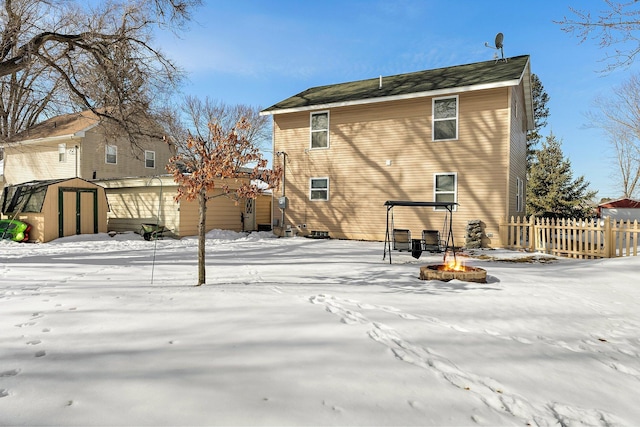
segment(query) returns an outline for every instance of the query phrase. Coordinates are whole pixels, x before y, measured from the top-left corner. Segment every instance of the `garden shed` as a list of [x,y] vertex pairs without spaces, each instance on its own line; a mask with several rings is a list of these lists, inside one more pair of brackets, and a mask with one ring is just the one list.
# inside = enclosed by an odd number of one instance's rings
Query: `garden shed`
[[108,207],[104,188],[79,178],[44,180],[32,181],[5,187],[2,196],[2,212],[3,218],[13,218],[31,225],[30,241],[47,242],[57,238],[80,234],[93,234],[101,232],[107,232],[107,215]]

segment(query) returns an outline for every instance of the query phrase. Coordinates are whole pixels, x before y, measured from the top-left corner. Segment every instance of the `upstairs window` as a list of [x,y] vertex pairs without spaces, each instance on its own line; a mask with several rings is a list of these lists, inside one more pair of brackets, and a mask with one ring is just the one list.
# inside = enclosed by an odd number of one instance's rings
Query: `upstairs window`
[[145,168],[155,168],[155,152],[153,151],[145,151]]
[[433,99],[433,140],[453,140],[458,138],[458,96],[453,97]]
[[111,145],[107,145],[105,148],[105,162],[108,164],[117,164],[117,146]]
[[[434,201],[439,202],[457,202],[457,175],[454,173],[444,173],[440,174],[435,174],[434,179]],[[434,210],[447,210],[443,207],[435,207]]]
[[58,159],[60,163],[66,162],[66,145],[65,143],[61,143],[59,144],[58,145]]
[[311,149],[325,148],[329,147],[329,112],[320,112],[318,113],[311,113]]
[[329,178],[310,178],[310,200],[315,201],[325,201],[329,200]]

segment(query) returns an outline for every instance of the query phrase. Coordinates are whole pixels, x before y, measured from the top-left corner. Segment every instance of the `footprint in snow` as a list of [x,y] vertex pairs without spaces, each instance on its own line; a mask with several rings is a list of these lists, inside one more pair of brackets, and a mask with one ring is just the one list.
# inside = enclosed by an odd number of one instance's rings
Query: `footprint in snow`
[[0,398],[6,397],[9,396],[9,391],[6,389],[0,389]]
[[35,357],[39,358],[42,357],[46,356],[46,352],[44,350],[40,350],[35,353]]
[[20,373],[20,369],[11,369],[13,370],[9,370],[2,372],[0,372],[0,377],[9,377],[18,375]]
[[32,326],[36,325],[36,322],[24,322],[26,323],[16,324],[15,326],[20,328]]
[[42,341],[38,339],[34,340],[32,340],[25,343],[28,345],[36,345],[41,344]]

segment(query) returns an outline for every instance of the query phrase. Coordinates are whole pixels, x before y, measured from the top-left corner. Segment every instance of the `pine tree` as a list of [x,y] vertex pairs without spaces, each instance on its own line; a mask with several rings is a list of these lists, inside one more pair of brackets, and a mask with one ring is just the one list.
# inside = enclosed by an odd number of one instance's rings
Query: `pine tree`
[[589,182],[582,176],[574,180],[570,161],[564,157],[561,147],[561,142],[556,139],[555,135],[551,133],[542,144],[541,150],[536,151],[530,171],[527,189],[527,212],[532,215],[543,217],[585,218],[591,216],[591,210],[589,203],[595,196],[597,192],[589,189]]
[[533,105],[534,125],[534,129],[527,131],[527,169],[530,168],[535,156],[535,147],[539,144],[542,137],[540,130],[547,125],[547,118],[549,115],[549,108],[546,106],[549,101],[549,97],[544,88],[540,80],[536,74],[531,74],[531,85]]

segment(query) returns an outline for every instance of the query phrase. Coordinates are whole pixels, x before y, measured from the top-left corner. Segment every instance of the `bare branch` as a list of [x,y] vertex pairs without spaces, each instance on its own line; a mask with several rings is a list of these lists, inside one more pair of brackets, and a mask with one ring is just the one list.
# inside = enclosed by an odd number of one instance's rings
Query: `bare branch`
[[598,12],[597,16],[593,17],[590,12],[572,8],[570,10],[574,16],[569,18],[565,16],[562,20],[553,22],[560,25],[562,30],[575,36],[579,39],[579,43],[583,43],[590,39],[596,40],[599,46],[606,51],[603,61],[607,63],[603,71],[611,71],[620,67],[626,68],[631,65],[640,51],[640,39],[635,35],[640,26],[640,3],[635,0],[622,2],[611,0],[605,0],[608,9]]
[[200,0],[133,0],[125,2],[98,2],[91,8],[82,8],[85,2],[36,0],[0,1],[0,23],[4,27],[0,37],[0,143],[34,124],[33,120],[41,120],[57,113],[89,109],[110,122],[113,127],[126,132],[134,145],[139,136],[160,133],[150,124],[160,108],[156,101],[175,90],[183,75],[182,71],[153,44],[153,32],[157,27],[177,31],[187,23],[193,8],[201,4]]

